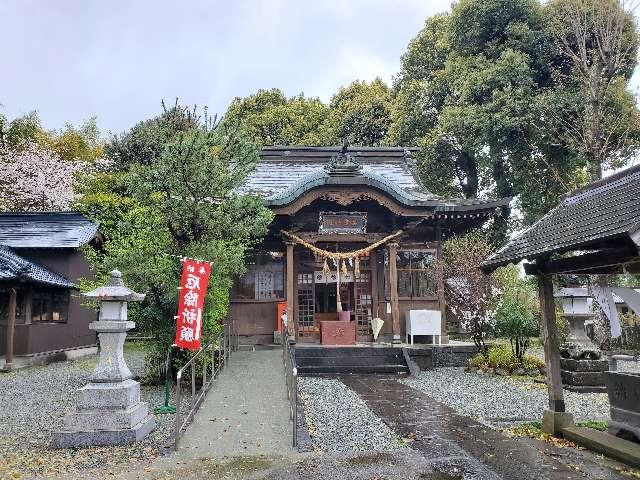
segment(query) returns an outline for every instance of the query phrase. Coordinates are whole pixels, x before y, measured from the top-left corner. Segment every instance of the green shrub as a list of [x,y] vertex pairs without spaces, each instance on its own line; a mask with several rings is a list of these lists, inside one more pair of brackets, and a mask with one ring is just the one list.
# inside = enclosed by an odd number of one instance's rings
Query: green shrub
[[502,369],[510,372],[519,367],[519,362],[517,358],[509,347],[505,345],[498,345],[500,346],[495,346],[489,349],[487,357],[487,363],[490,368],[497,369]]
[[497,334],[508,338],[510,342],[513,354],[521,361],[530,345],[530,338],[538,333],[537,305],[534,296],[530,290],[521,285],[511,285],[505,289],[503,297],[496,310],[496,316],[495,331]]
[[540,359],[533,357],[529,356],[525,356],[521,362],[521,368],[527,370],[531,370],[535,369],[538,370],[545,366],[544,362]]
[[556,311],[556,329],[558,344],[561,345],[566,342],[569,334],[569,326],[568,322],[564,316],[560,311]]
[[480,368],[486,365],[487,361],[487,359],[485,355],[481,353],[479,353],[472,357],[469,361],[469,367],[472,368]]
[[515,370],[519,368],[526,370],[538,370],[544,366],[544,362],[538,358],[526,356],[519,360],[514,354],[509,346],[504,344],[491,347],[486,355],[479,353],[469,360],[469,368],[482,369],[500,369],[505,370],[511,373]]

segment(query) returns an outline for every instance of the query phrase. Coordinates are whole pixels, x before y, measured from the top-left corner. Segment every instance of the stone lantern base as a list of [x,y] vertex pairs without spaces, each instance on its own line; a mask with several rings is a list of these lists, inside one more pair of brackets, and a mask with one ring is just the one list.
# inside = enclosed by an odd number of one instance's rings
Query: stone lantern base
[[100,301],[100,313],[98,321],[89,324],[89,329],[97,332],[100,346],[100,354],[97,365],[90,379],[90,383],[78,390],[76,408],[63,419],[63,429],[53,433],[52,447],[58,448],[129,444],[140,440],[150,433],[155,426],[155,418],[149,415],[147,404],[140,401],[140,384],[132,379],[132,375],[124,360],[123,347],[127,331],[135,327],[135,323],[127,321],[127,301],[141,301],[145,295],[137,294],[123,285],[120,271],[113,270],[108,285],[82,295]]
[[150,433],[155,425],[155,418],[149,414],[147,403],[140,402],[140,384],[132,379],[115,383],[91,383],[80,389],[76,409],[65,416],[62,430],[53,434],[52,447],[59,448],[129,444],[140,440]]

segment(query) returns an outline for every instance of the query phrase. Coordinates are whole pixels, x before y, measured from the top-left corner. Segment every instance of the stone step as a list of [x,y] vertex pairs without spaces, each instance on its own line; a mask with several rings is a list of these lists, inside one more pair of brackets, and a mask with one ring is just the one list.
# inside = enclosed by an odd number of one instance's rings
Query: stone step
[[140,422],[129,429],[112,430],[72,431],[65,431],[67,430],[53,432],[51,446],[53,448],[73,448],[95,446],[126,445],[140,441],[150,433],[155,427],[155,416],[149,415]]
[[298,374],[307,376],[327,374],[391,374],[395,375],[400,374],[408,374],[409,370],[405,364],[398,364],[394,365],[357,365],[323,366],[310,366],[298,367]]
[[125,409],[140,402],[140,384],[133,380],[127,380],[123,382],[111,383],[91,383],[79,389],[78,392],[77,409],[81,410],[102,410]]
[[596,451],[635,467],[640,467],[640,444],[628,441],[598,430],[573,426],[562,429],[563,437],[591,450]]
[[393,355],[402,355],[401,348],[387,347],[346,347],[342,346],[338,347],[308,347],[300,346],[295,348],[296,358],[311,357],[354,357],[363,356],[367,357]]
[[64,431],[70,431],[113,430],[118,430],[131,429],[148,417],[149,413],[147,403],[141,402],[126,409],[118,410],[74,410],[63,418]]
[[365,356],[349,357],[351,356],[329,357],[307,357],[297,358],[296,361],[298,367],[311,366],[329,366],[352,365],[364,366],[371,365],[386,365],[405,364],[404,359],[402,355],[389,355],[385,356],[379,356],[373,357]]

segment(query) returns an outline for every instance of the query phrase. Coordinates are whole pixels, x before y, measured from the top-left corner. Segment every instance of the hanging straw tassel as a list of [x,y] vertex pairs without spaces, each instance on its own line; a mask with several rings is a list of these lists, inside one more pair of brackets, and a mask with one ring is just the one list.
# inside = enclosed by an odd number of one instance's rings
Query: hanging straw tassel
[[330,269],[329,267],[327,258],[325,257],[322,271],[324,275],[326,275],[330,273]]
[[343,260],[342,263],[342,273],[345,275],[349,274],[348,273],[346,261]]
[[354,273],[355,277],[359,277],[360,275],[360,261],[359,257],[355,257],[354,264]]

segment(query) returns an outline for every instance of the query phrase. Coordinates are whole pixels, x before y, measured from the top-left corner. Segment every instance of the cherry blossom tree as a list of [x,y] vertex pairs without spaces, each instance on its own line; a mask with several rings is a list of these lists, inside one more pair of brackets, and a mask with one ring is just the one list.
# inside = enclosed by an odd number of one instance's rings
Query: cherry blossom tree
[[499,292],[493,275],[485,275],[480,268],[480,263],[489,256],[492,250],[484,238],[478,233],[472,233],[464,236],[451,238],[444,243],[443,250],[443,259],[439,272],[443,275],[447,304],[453,313],[459,320],[463,329],[468,332],[479,350],[486,351],[485,337],[493,328],[495,321],[495,309]]
[[75,177],[82,172],[87,172],[98,167],[101,162],[91,162],[76,160],[63,160],[52,150],[33,142],[27,142],[18,149],[7,148],[0,150],[0,211],[49,211],[68,210],[77,196],[73,189]]

